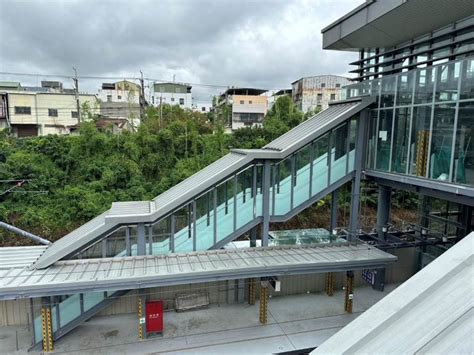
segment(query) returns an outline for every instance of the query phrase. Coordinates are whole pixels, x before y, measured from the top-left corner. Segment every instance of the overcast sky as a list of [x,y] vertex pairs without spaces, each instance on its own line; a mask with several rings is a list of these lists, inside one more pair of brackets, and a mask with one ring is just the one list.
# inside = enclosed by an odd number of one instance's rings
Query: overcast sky
[[[189,0],[123,1],[100,0],[94,1],[0,0],[0,72],[11,72],[72,75],[72,66],[76,67],[80,76],[138,77],[140,68],[147,78],[172,80],[174,74],[177,82],[258,87],[269,89],[290,87],[291,82],[303,76],[326,74],[346,75],[350,69],[348,63],[356,58],[356,54],[336,51],[322,51],[321,29],[360,4],[363,0],[269,0],[265,1]],[[44,77],[14,77],[0,74],[0,80],[15,80],[35,85]],[[197,99],[207,100],[209,90],[195,85],[192,92]],[[92,92],[101,81],[81,80],[81,87]],[[64,79],[66,86],[71,86],[70,80]],[[214,88],[220,92],[224,88]]]

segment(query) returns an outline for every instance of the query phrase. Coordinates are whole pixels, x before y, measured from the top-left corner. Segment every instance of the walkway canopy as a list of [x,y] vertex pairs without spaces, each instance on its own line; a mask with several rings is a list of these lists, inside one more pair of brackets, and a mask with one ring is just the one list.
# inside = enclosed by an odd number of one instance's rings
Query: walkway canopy
[[0,300],[51,295],[57,295],[86,292],[125,290],[192,283],[270,276],[341,271],[370,268],[379,268],[398,259],[394,256],[364,243],[345,243],[337,245],[248,248],[233,250],[217,250],[157,256],[143,256],[97,259],[87,259],[60,261],[46,269],[13,268],[6,270],[0,270]]

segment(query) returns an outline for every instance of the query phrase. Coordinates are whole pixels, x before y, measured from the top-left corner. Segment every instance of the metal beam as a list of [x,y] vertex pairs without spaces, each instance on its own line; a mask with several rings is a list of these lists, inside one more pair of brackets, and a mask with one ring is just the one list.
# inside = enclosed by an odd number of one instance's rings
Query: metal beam
[[53,244],[50,241],[33,234],[14,226],[0,221],[0,228],[2,228],[18,235],[25,237],[34,241],[45,245],[48,245]]

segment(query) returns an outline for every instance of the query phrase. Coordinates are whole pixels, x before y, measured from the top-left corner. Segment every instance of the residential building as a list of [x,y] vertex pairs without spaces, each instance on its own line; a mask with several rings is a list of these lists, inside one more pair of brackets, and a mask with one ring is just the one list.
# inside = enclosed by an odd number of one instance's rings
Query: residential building
[[212,107],[212,103],[208,102],[194,102],[192,106],[193,111],[198,112],[205,114],[211,112]]
[[[0,127],[10,129],[13,135],[20,137],[54,134],[69,134],[71,130],[79,121],[76,98],[75,94],[70,92],[64,92],[61,85],[53,84],[50,82],[41,82],[46,86],[30,88],[18,86],[20,89],[4,91],[0,92],[1,100],[4,114],[0,116]],[[81,105],[86,103],[91,113],[98,113],[98,103],[95,95],[81,93],[79,96],[79,101]]]
[[230,116],[229,118],[224,118],[232,130],[234,130],[245,127],[261,126],[268,109],[268,98],[263,94],[267,91],[265,90],[254,88],[230,88],[220,95],[217,104],[217,110],[223,112],[222,107],[226,106],[231,109],[227,111]]
[[99,109],[101,118],[105,119],[111,122],[111,120],[125,120],[128,122],[126,126],[120,127],[125,129],[130,128],[134,129],[139,126],[140,122],[140,106],[138,103],[118,102],[107,102],[99,101]]
[[184,109],[192,109],[192,97],[191,92],[192,86],[185,84],[179,83],[170,82],[166,83],[154,83],[152,93],[151,100],[153,105],[158,106],[162,103],[172,105],[177,105]]
[[335,75],[321,75],[319,76],[304,77],[292,83],[292,97],[294,102],[301,111],[305,112],[316,109],[324,110],[329,107],[329,102],[336,101],[341,99],[341,88],[351,83],[350,79]]
[[127,80],[123,80],[113,83],[103,83],[101,88],[98,93],[98,98],[103,102],[118,102],[134,104],[139,104],[139,100],[141,87],[139,85]]

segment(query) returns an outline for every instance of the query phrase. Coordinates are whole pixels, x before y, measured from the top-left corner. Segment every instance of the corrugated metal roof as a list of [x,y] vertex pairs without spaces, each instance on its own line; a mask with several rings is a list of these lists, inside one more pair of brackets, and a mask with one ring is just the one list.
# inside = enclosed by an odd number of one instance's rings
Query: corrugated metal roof
[[[474,327],[474,231],[428,265],[321,345],[312,354],[389,354],[423,354],[427,353],[436,354],[474,354]],[[354,298],[357,299],[357,291]]]
[[63,294],[93,291],[132,289],[189,283],[194,283],[241,278],[334,271],[372,267],[381,267],[387,263],[397,261],[396,257],[366,244],[347,244],[334,245],[252,248],[233,250],[217,250],[160,256],[142,256],[118,258],[70,260],[58,262],[44,270],[32,270],[17,268],[6,270],[0,270],[0,299],[10,299],[24,297],[36,297],[48,294]]
[[262,149],[252,150],[239,150],[233,151],[156,197],[150,203],[146,201],[114,203],[111,209],[105,212],[54,243],[44,253],[32,267],[39,268],[44,268],[67,256],[110,231],[119,224],[150,223],[156,221],[212,187],[219,182],[235,173],[255,159],[265,158],[270,159],[283,158],[316,138],[371,104],[375,98],[366,97],[361,99],[352,99],[346,102],[334,104],[319,114],[301,124]]
[[333,104],[310,119],[302,123],[265,146],[262,148],[267,150],[288,151],[293,151],[306,144],[338,125],[363,109],[373,103],[373,98],[366,97],[361,100],[350,101],[345,103]]
[[110,210],[107,216],[114,216],[135,215],[143,215],[151,213],[153,204],[148,201],[132,201],[128,202],[113,202]]
[[63,257],[81,248],[95,238],[99,233],[103,233],[106,229],[105,221],[105,217],[110,210],[107,211],[96,217],[50,245],[34,264],[35,267],[39,268],[46,267]]
[[45,245],[38,246],[30,246],[8,247],[0,247],[0,269],[20,268],[28,266],[32,264],[44,251],[48,247]]

